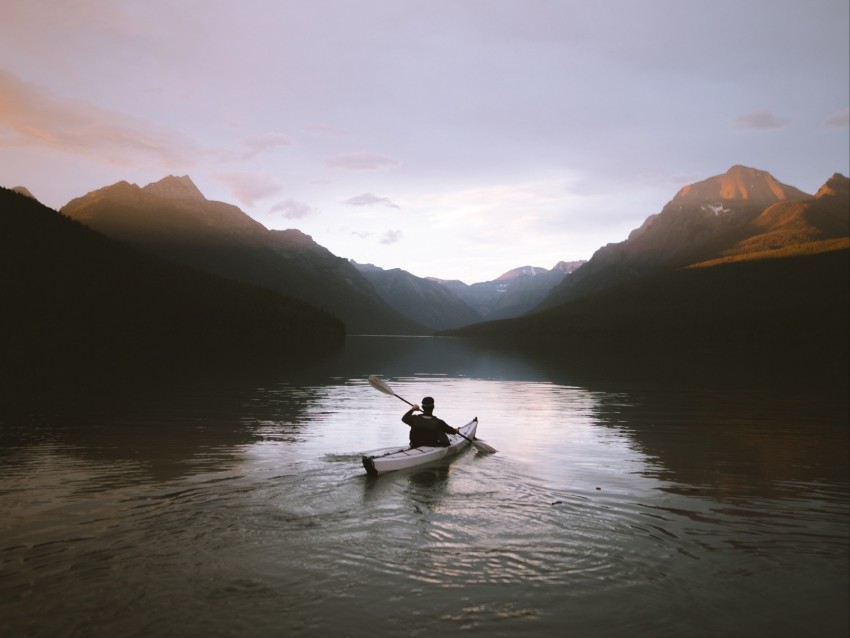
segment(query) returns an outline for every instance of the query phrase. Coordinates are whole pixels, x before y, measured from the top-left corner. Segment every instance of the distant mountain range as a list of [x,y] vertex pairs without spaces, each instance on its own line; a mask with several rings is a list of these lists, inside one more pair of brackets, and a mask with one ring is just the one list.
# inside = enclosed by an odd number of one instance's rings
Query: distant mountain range
[[188,176],[170,176],[141,188],[123,181],[72,200],[60,212],[108,236],[165,259],[245,283],[264,287],[324,308],[344,321],[349,334],[420,334],[472,324],[488,317],[515,317],[537,305],[574,265],[560,264],[551,271],[531,268],[516,269],[496,281],[467,286],[459,282],[441,282],[419,278],[398,269],[389,271],[361,266],[335,255],[298,230],[268,230],[234,205],[207,200]]
[[636,348],[649,352],[661,349],[730,352],[758,347],[765,351],[807,353],[813,358],[846,361],[848,352],[850,245],[850,179],[836,173],[813,197],[776,181],[769,173],[736,165],[726,173],[684,188],[656,215],[652,216],[625,241],[600,248],[585,265],[554,288],[534,312],[517,319],[475,325],[452,333],[527,339],[529,335],[542,342],[586,349],[622,350]]
[[[119,351],[122,337],[140,343],[154,334],[177,348],[183,336],[200,344],[233,332],[229,347],[252,347],[267,337],[284,344],[283,334],[302,335],[305,342],[333,342],[344,330],[351,334],[424,334],[485,335],[586,349],[698,349],[728,352],[749,344],[782,350],[813,351],[846,358],[848,325],[848,254],[850,250],[850,189],[847,177],[836,174],[813,196],[777,181],[767,172],[735,165],[727,173],[687,186],[622,242],[601,247],[588,262],[557,263],[552,269],[526,266],[509,271],[495,281],[471,283],[416,277],[400,269],[386,270],[336,256],[299,230],[269,230],[231,204],[207,200],[188,177],[167,177],[143,188],[123,181],[70,201],[59,214],[38,204],[24,187],[2,191],[2,294],[13,310],[5,319],[7,346],[17,333],[21,344],[42,340],[52,347],[75,340],[73,326],[82,325],[83,342],[101,333]],[[204,327],[192,338],[188,327],[192,322]]]
[[584,260],[569,262],[559,262],[550,270],[541,267],[525,266],[508,271],[495,280],[467,285],[459,281],[448,281],[436,280],[476,310],[482,319],[491,320],[521,316],[534,308],[549,294],[551,290],[584,264]]
[[584,262],[560,262],[551,270],[528,266],[513,269],[493,281],[475,283],[470,285],[457,280],[442,280],[434,278],[420,278],[400,269],[385,270],[370,264],[361,264],[351,261],[373,285],[380,296],[394,308],[421,323],[437,330],[455,328],[491,319],[519,317],[539,304],[552,289]]

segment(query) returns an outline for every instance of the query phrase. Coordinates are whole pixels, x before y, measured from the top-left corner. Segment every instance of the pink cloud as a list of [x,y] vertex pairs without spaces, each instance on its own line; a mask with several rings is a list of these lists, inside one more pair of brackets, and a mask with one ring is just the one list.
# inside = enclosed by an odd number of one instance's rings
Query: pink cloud
[[743,114],[735,119],[735,129],[740,130],[759,130],[778,129],[787,126],[792,120],[780,117],[768,110],[762,109]]
[[312,124],[304,127],[305,131],[312,134],[321,135],[334,138],[344,137],[348,135],[350,131],[325,124]]
[[382,205],[392,208],[399,209],[400,207],[387,198],[379,197],[370,193],[364,193],[364,194],[344,200],[345,203],[355,206],[363,206]]
[[401,165],[401,162],[395,158],[378,154],[366,152],[352,152],[354,153],[340,154],[331,157],[326,160],[326,165],[331,168],[339,168],[362,171],[373,171],[397,167]]
[[305,203],[289,198],[278,203],[271,208],[269,213],[279,213],[283,218],[290,219],[300,219],[317,213],[317,210]]
[[275,194],[281,190],[280,184],[266,171],[258,172],[242,172],[220,173],[214,175],[215,179],[224,184],[231,190],[236,198],[245,206],[253,207],[257,201]]
[[830,128],[846,128],[850,127],[850,108],[846,108],[831,115],[824,120],[824,125]]
[[260,153],[272,151],[281,146],[288,146],[293,144],[292,139],[285,135],[280,133],[271,132],[260,135],[249,137],[244,142],[248,150],[245,155],[250,158]]
[[80,155],[109,164],[132,165],[152,160],[169,167],[185,166],[192,163],[191,158],[202,153],[194,143],[176,132],[160,128],[147,121],[84,103],[59,99],[40,87],[23,81],[10,73],[0,70],[0,131],[6,131],[0,138],[0,147],[45,147],[59,152]]

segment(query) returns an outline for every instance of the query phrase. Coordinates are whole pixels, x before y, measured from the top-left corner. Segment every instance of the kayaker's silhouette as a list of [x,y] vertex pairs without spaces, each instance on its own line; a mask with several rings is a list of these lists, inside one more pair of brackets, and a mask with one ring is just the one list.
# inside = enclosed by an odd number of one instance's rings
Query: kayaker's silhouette
[[[409,438],[411,447],[430,446],[437,446],[442,447],[449,446],[450,442],[447,433],[456,434],[457,430],[433,414],[435,403],[433,397],[427,396],[422,399],[422,407],[415,404],[403,415],[402,421],[410,426],[410,434]],[[419,410],[423,414],[413,414]]]

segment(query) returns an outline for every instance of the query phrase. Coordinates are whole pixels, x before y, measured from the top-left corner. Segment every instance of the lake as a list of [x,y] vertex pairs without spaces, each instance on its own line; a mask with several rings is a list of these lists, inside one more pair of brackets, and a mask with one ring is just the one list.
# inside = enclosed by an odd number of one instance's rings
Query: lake
[[[704,370],[697,360],[678,368],[611,361],[573,362],[568,355],[530,356],[453,338],[351,337],[342,351],[310,364],[227,374],[164,374],[124,384],[95,385],[4,404],[0,418],[0,632],[5,636],[711,636],[847,636],[850,571],[848,397],[846,379],[834,383],[720,366]],[[480,437],[499,451],[490,455],[471,450],[449,463],[371,478],[364,473],[361,453],[406,443],[405,404],[368,386],[369,374],[379,374],[402,397],[417,404],[425,394],[436,398],[436,414],[456,427],[478,416]]]

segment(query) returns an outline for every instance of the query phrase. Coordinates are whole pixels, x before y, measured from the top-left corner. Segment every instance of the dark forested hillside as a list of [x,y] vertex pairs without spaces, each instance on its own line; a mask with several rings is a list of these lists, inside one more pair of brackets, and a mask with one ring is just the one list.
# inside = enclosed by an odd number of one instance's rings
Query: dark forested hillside
[[71,201],[60,210],[63,214],[113,238],[127,243],[147,253],[240,282],[263,287],[325,309],[343,321],[350,334],[425,334],[431,331],[390,308],[347,261],[334,255],[298,231],[270,231],[234,205],[205,199],[189,177],[169,177],[144,187],[122,182],[94,191]]
[[167,367],[180,362],[233,360],[272,356],[281,362],[300,351],[318,352],[338,346],[345,337],[342,323],[322,310],[264,289],[246,286],[147,256],[93,231],[26,196],[6,189],[0,189],[0,297],[4,311],[0,315],[0,371],[5,380],[27,374],[38,377],[60,369],[66,374],[78,368],[108,367],[157,362]]
[[[835,175],[812,197],[777,183],[765,173],[735,166],[725,175],[682,190],[660,215],[653,216],[625,242],[602,249],[574,275],[584,277],[564,283],[537,312],[521,318],[471,326],[453,334],[486,336],[589,354],[638,354],[646,361],[665,355],[718,356],[732,363],[750,357],[846,371],[850,350],[850,255],[848,177]],[[694,199],[721,195],[736,199]]]
[[708,267],[683,269],[644,278],[535,314],[516,319],[480,324],[457,332],[469,336],[488,336],[516,342],[542,344],[552,349],[589,354],[659,356],[677,355],[724,356],[732,364],[738,357],[763,356],[836,368],[848,361],[848,327],[850,319],[850,250],[846,248],[812,254],[770,259],[737,261]]

